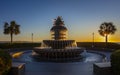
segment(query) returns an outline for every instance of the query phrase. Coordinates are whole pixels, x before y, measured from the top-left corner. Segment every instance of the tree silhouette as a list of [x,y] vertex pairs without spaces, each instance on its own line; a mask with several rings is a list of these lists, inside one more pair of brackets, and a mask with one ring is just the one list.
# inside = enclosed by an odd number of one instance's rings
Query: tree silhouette
[[4,32],[3,33],[7,35],[11,34],[10,35],[11,39],[11,44],[13,41],[13,34],[18,35],[16,34],[20,34],[20,25],[16,24],[16,22],[15,21],[11,21],[10,24],[6,22],[4,24]]
[[114,34],[117,29],[116,30],[115,24],[114,26],[112,22],[105,22],[101,24],[99,28],[100,28],[98,31],[100,35],[105,37],[106,47],[107,45],[108,39],[108,35],[113,34]]

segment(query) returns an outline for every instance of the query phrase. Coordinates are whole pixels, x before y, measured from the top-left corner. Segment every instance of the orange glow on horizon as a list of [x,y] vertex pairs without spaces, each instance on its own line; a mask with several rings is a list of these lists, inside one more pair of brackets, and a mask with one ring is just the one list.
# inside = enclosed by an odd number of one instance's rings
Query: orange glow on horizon
[[[81,33],[80,35],[75,34],[71,34],[67,36],[69,37],[66,39],[71,40],[75,40],[77,42],[93,42],[93,39],[92,34],[87,34],[89,35],[85,34],[82,35]],[[50,33],[49,35],[47,34],[42,35],[41,33],[41,35],[37,34],[34,34],[33,42],[40,42],[44,40],[50,40],[51,38]],[[19,41],[21,42],[24,41],[22,42],[27,41],[31,42],[32,41],[31,36],[32,35],[26,36],[28,35],[24,36],[26,35],[18,35],[13,37],[13,41]],[[118,34],[108,36],[108,42],[120,42],[120,41],[119,37],[120,39],[119,34],[120,33],[116,33]],[[100,36],[98,33],[95,33],[94,38],[94,42],[105,42],[105,37]],[[3,35],[5,36],[1,36],[0,41],[10,41],[10,36],[8,35]]]

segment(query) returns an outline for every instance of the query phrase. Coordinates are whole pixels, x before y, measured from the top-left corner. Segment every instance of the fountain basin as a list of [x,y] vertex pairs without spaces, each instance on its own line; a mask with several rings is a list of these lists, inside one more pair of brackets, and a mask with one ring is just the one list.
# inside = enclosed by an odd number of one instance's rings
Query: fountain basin
[[83,49],[79,48],[71,48],[73,47],[69,48],[61,49],[57,49],[45,48],[37,47],[36,49],[35,47],[33,51],[37,54],[40,56],[38,57],[45,58],[72,58],[80,56],[80,55],[83,51]]
[[[46,61],[49,62],[78,62],[82,63],[80,62],[84,63],[85,61],[85,63],[90,62],[90,63],[97,62],[103,62],[104,58],[105,58],[103,54],[105,53],[99,52],[98,53],[93,51],[92,52],[90,51],[85,51],[80,54],[79,57],[69,58],[49,58],[39,57],[39,55],[37,55],[37,54],[32,51],[34,50],[26,50],[28,51],[24,51],[24,53],[19,57],[21,58],[13,58],[13,61],[19,62],[17,61],[22,62],[40,62],[38,63],[43,62],[45,63]],[[110,53],[107,53],[107,55],[110,55]],[[107,56],[107,61],[109,59]],[[106,54],[105,55],[106,57]]]

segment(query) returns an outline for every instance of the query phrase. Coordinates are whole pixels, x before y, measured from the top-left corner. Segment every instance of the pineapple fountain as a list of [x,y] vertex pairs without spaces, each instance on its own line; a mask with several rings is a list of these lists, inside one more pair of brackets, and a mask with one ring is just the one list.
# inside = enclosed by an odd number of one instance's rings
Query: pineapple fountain
[[49,40],[43,40],[42,44],[41,42],[41,47],[37,47],[33,49],[33,57],[39,58],[41,60],[49,60],[47,61],[51,60],[55,60],[60,61],[65,60],[63,61],[70,60],[74,60],[78,59],[78,61],[81,57],[81,55],[80,55],[83,51],[83,49],[76,46],[78,45],[76,44],[75,40],[67,40],[66,35],[67,37],[67,31],[68,31],[64,24],[64,20],[63,22],[62,19],[59,15],[57,18],[57,19],[54,20],[54,22],[53,27],[50,29],[51,37],[53,39]]

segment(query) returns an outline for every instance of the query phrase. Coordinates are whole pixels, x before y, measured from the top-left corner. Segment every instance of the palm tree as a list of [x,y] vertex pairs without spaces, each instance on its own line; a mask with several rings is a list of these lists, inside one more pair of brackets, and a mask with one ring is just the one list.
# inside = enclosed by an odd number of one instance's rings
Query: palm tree
[[16,24],[16,22],[15,21],[11,21],[10,24],[6,22],[4,24],[4,32],[3,33],[7,35],[10,34],[11,40],[11,44],[13,41],[13,34],[18,35],[16,34],[20,34],[20,25]]
[[98,31],[100,35],[104,36],[105,38],[106,45],[107,47],[108,37],[109,34],[114,34],[117,29],[116,30],[115,24],[114,26],[112,22],[105,22],[101,24],[99,28],[100,28]]

